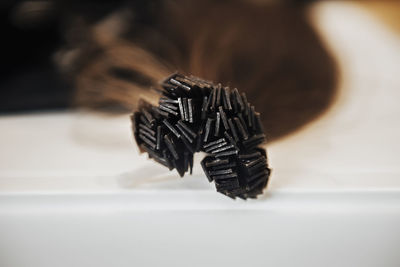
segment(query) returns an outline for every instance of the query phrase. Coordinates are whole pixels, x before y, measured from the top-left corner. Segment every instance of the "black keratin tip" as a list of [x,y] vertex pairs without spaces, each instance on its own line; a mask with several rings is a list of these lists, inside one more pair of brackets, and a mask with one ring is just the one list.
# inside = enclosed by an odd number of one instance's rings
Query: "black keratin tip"
[[244,199],[257,197],[267,185],[270,174],[265,148],[257,147],[265,141],[265,137],[261,123],[260,114],[255,111],[254,106],[247,102],[247,98],[244,93],[240,94],[236,88],[231,90],[227,87],[223,87],[193,76],[186,76],[175,73],[161,82],[161,89],[155,89],[161,94],[158,107],[141,100],[139,104],[139,110],[131,116],[136,141],[142,152],[147,152],[152,159],[170,169],[176,169],[181,177],[187,172],[192,172],[193,162],[193,153],[202,151],[208,155],[200,162],[209,181],[215,183],[217,191],[233,199],[237,197]]

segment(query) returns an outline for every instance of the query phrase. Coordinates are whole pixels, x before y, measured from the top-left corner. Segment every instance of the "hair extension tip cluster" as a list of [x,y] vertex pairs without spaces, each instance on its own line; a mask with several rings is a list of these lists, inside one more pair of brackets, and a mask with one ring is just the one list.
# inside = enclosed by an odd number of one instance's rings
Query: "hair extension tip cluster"
[[197,152],[204,152],[208,155],[200,162],[209,182],[215,182],[217,191],[234,199],[238,197],[244,199],[257,197],[267,185],[270,174],[265,149],[259,146],[266,140],[260,120],[260,115],[248,101],[244,93],[240,94],[236,88],[232,89],[192,76],[185,76],[175,72],[161,83],[161,89],[155,89],[161,94],[158,107],[152,105],[142,100],[139,104],[139,109],[131,117],[133,125],[134,136],[141,152],[147,152],[150,158],[172,170],[176,169],[182,178],[186,172],[192,173],[193,165],[193,154]]

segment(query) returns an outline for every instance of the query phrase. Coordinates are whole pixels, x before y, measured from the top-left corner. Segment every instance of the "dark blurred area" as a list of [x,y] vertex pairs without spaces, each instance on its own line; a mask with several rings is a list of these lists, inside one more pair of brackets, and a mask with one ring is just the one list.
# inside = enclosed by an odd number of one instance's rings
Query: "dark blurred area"
[[315,118],[327,108],[334,97],[336,81],[334,61],[325,49],[308,21],[305,11],[310,1],[103,1],[82,1],[48,0],[44,1],[4,1],[0,4],[1,20],[4,38],[1,43],[0,113],[7,113],[43,110],[56,110],[79,107],[105,111],[116,111],[131,112],[135,107],[139,97],[155,98],[149,88],[156,85],[163,77],[176,70],[232,86],[246,92],[249,99],[262,114],[263,122],[272,140],[292,132]]
[[1,43],[0,86],[0,112],[4,113],[24,111],[55,109],[64,109],[71,106],[74,92],[73,81],[63,76],[57,68],[53,58],[55,54],[66,42],[66,33],[77,18],[83,18],[87,24],[94,24],[115,10],[124,6],[133,10],[137,10],[137,20],[146,24],[151,21],[151,17],[146,14],[150,6],[155,5],[155,1],[146,1],[127,3],[123,1],[85,1],[50,0],[46,1],[0,1],[0,24],[4,38]]

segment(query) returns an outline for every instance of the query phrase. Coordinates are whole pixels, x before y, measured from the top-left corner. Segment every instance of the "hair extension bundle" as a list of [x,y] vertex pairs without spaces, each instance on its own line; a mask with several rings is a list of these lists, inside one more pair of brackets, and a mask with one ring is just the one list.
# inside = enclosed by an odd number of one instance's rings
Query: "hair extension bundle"
[[171,170],[175,168],[182,178],[188,170],[192,174],[193,162],[193,153],[201,151],[207,153],[201,164],[207,177],[210,182],[214,181],[218,192],[222,193],[232,198],[239,197],[244,199],[257,197],[267,185],[270,173],[265,149],[259,147],[265,140],[259,113],[248,102],[245,93],[240,94],[236,88],[232,90],[227,87],[223,87],[190,75],[190,77],[175,73],[161,83],[162,89],[154,89],[161,95],[158,108],[142,100],[139,104],[139,111],[135,112],[132,117],[134,136],[142,152],[147,152],[150,158],[167,167]]

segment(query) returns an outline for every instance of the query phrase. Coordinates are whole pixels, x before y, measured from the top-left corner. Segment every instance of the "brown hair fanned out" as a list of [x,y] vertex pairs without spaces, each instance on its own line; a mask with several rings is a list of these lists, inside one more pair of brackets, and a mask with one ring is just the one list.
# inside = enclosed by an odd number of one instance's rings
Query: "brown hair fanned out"
[[135,108],[138,98],[143,95],[148,99],[155,98],[150,88],[165,76],[177,70],[186,74],[190,74],[237,88],[246,93],[250,102],[261,112],[264,125],[269,139],[275,139],[291,132],[315,118],[328,107],[333,98],[335,90],[335,64],[307,20],[304,6],[289,4],[257,4],[245,1],[214,2],[206,1],[166,1],[158,6],[151,27],[142,27],[131,22],[130,17],[123,12],[113,14],[103,21],[87,27],[87,31],[82,35],[85,42],[78,50],[80,60],[75,60],[72,68],[77,87],[76,100],[77,105],[93,108],[122,108],[130,111]]

